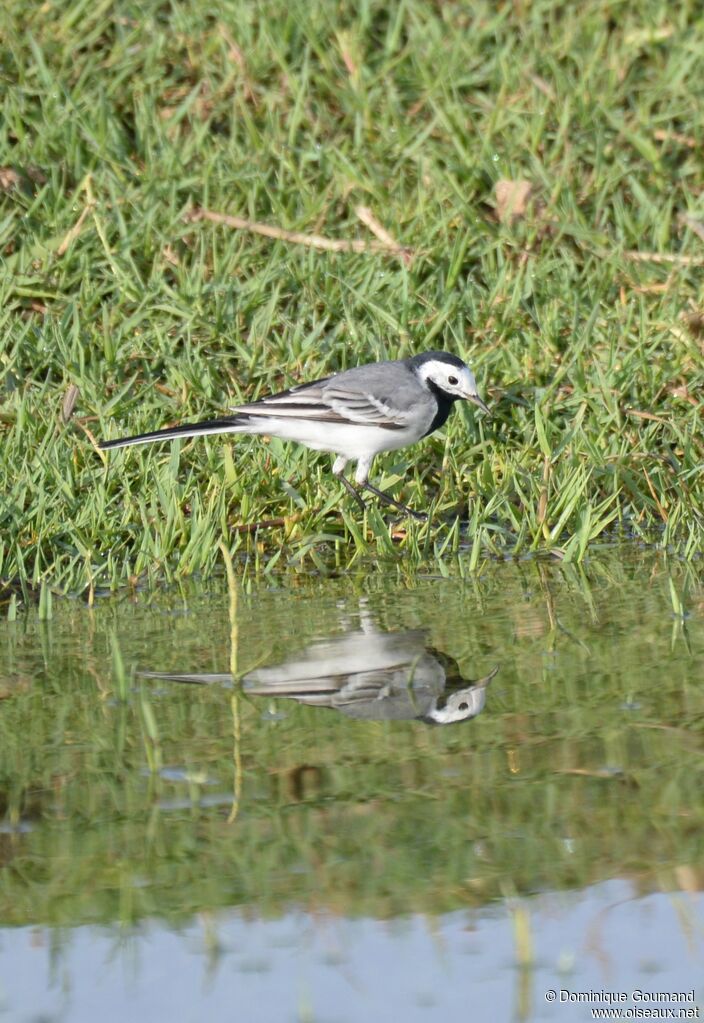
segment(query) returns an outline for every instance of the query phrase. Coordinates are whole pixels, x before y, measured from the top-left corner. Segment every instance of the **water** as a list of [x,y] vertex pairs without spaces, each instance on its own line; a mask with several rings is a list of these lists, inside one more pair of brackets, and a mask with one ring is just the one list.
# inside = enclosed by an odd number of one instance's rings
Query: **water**
[[[212,1020],[245,1019],[252,1023],[304,1019],[328,1020],[399,1019],[422,1023],[432,1020],[494,1019],[587,1020],[592,1007],[678,1005],[646,1000],[655,993],[677,991],[688,997],[701,975],[701,962],[687,937],[702,915],[702,900],[658,894],[639,898],[630,884],[610,881],[577,894],[534,897],[530,902],[530,925],[539,939],[540,959],[530,970],[516,968],[511,915],[505,908],[454,912],[437,918],[414,916],[394,922],[289,911],[272,920],[233,911],[202,915],[178,929],[153,920],[127,930],[78,927],[59,935],[28,927],[3,936],[3,1005],[18,1018],[51,1020],[100,1019],[106,1023],[122,1023],[126,1019]],[[577,991],[593,997],[589,1003],[570,1001]],[[603,1001],[624,992],[626,1002]],[[697,1002],[683,1001],[681,1006],[691,1009]]]
[[[585,1020],[610,997],[622,1008],[698,1008],[704,1000],[702,733],[704,717],[704,592],[698,571],[649,552],[594,559],[584,569],[544,562],[496,565],[474,580],[441,579],[379,570],[330,580],[291,575],[241,592],[233,620],[225,585],[99,600],[94,608],[56,600],[53,620],[41,623],[33,611],[0,625],[0,1020],[160,1019],[333,1020],[462,1020],[476,1018]],[[691,1002],[650,1000],[694,990]],[[151,677],[149,673],[190,676],[190,682]],[[231,685],[232,666],[243,679],[242,688]]]

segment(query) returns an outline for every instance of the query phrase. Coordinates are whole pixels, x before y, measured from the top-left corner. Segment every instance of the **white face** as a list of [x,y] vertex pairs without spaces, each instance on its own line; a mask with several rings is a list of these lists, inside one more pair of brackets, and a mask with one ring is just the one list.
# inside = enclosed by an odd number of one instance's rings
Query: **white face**
[[486,407],[479,396],[474,375],[467,366],[460,367],[438,360],[430,360],[418,368],[419,377],[424,381],[430,381],[446,393],[460,398],[470,400],[486,411]]
[[456,692],[450,695],[444,707],[431,710],[427,716],[439,724],[448,724],[466,720],[475,717],[483,710],[486,700],[486,686],[474,686]]

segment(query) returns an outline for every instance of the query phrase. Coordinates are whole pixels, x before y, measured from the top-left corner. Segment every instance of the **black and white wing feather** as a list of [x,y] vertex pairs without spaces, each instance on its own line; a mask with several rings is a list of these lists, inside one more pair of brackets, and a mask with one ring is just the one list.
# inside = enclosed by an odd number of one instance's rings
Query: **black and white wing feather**
[[232,412],[246,417],[292,418],[310,421],[375,427],[389,429],[404,429],[412,422],[415,410],[413,404],[397,400],[392,392],[385,396],[390,389],[376,389],[378,393],[372,393],[371,387],[352,370],[339,377],[333,376],[266,397],[255,402],[231,408]]

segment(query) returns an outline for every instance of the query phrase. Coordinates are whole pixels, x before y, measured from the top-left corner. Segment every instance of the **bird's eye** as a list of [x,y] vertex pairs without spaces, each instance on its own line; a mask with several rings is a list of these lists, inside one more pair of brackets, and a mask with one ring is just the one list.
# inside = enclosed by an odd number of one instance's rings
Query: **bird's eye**
[[448,376],[448,381],[450,385],[457,385],[459,381],[457,377],[455,376]]

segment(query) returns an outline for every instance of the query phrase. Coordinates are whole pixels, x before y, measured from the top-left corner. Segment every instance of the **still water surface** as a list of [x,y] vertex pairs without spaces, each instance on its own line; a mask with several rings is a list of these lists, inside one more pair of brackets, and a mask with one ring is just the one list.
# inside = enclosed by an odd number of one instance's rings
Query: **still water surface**
[[703,853],[704,591],[700,570],[644,552],[593,559],[584,569],[542,562],[492,565],[477,579],[433,578],[379,571],[333,579],[288,576],[251,585],[240,593],[233,617],[226,586],[105,598],[92,609],[71,601],[55,603],[53,620],[40,623],[33,611],[0,625],[0,1020],[210,1019],[352,1021],[396,1017],[410,1020],[521,1019],[588,1020],[604,991],[622,1008],[704,1009]]

